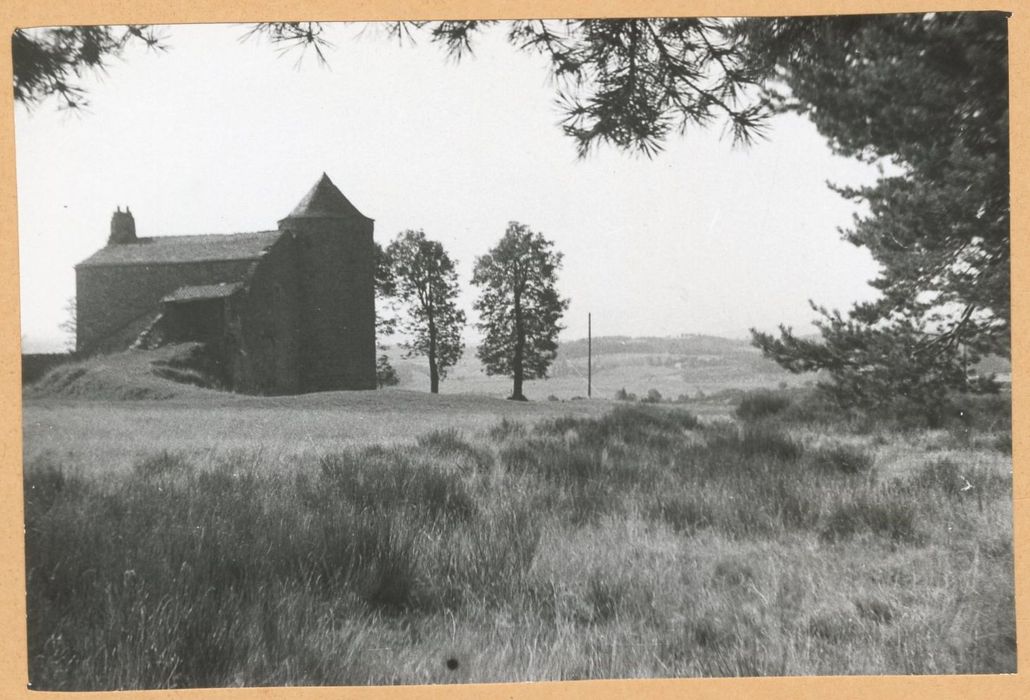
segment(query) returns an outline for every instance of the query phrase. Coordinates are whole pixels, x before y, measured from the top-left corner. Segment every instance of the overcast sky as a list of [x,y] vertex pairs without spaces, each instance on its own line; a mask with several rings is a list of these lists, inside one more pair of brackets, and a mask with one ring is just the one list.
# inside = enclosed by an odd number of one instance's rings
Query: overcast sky
[[[90,107],[83,114],[67,114],[50,102],[31,110],[15,108],[23,337],[26,351],[60,350],[66,302],[74,295],[74,265],[106,243],[111,212],[119,205],[131,205],[139,236],[272,230],[325,171],[362,213],[375,219],[375,238],[384,245],[402,229],[419,228],[446,245],[467,285],[474,259],[493,246],[513,219],[551,238],[565,257],[559,281],[562,294],[571,298],[564,339],[585,337],[588,311],[593,313],[595,335],[672,335],[698,333],[745,338],[749,327],[772,329],[783,322],[807,333],[813,315],[806,300],[841,309],[874,293],[866,284],[877,269],[867,253],[840,240],[837,228],[850,222],[855,208],[826,187],[826,181],[857,185],[876,176],[868,166],[833,156],[810,123],[793,115],[776,118],[768,141],[736,149],[718,128],[673,137],[653,160],[604,147],[583,161],[557,125],[560,115],[542,58],[518,53],[503,41],[503,27],[481,37],[475,56],[456,64],[436,45],[400,46],[358,25],[337,25],[330,30],[329,68],[308,57],[297,67],[297,54],[281,56],[265,42],[239,42],[245,28],[225,24],[166,27],[168,52],[129,51],[99,82],[88,81]],[[475,291],[469,288],[463,300],[470,314]]]

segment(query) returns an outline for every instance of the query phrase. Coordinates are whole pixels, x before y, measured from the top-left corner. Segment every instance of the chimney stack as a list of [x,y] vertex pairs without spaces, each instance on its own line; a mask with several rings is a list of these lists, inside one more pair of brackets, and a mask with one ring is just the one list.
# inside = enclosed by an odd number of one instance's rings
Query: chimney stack
[[111,230],[108,245],[116,245],[129,243],[133,243],[137,241],[134,218],[128,206],[123,213],[119,205],[111,220]]

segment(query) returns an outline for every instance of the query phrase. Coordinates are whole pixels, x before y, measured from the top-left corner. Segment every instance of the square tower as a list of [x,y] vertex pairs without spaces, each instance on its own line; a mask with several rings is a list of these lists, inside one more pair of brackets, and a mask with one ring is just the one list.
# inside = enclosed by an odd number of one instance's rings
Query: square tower
[[297,271],[297,349],[299,389],[304,392],[350,389],[376,389],[373,219],[363,216],[324,173],[321,178],[288,216],[279,221],[279,230],[293,241]]

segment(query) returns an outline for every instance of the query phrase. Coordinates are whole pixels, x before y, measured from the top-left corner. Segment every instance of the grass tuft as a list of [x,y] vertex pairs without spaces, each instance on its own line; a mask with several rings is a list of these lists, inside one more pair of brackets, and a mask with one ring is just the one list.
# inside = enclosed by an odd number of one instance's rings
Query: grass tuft
[[320,458],[320,466],[324,484],[342,499],[346,499],[362,509],[397,509],[405,506],[423,510],[432,518],[447,517],[468,520],[475,514],[477,505],[459,474],[433,462],[426,461],[414,454],[410,448],[384,448],[376,447],[325,455]]
[[149,478],[190,474],[193,470],[193,465],[184,454],[163,450],[157,453],[145,456],[134,464],[134,470],[137,475],[143,478]]
[[422,449],[432,454],[454,460],[458,467],[464,471],[484,471],[493,466],[493,454],[489,449],[473,446],[455,427],[433,431],[417,438],[417,445]]
[[522,423],[504,417],[501,421],[489,429],[488,433],[491,440],[495,442],[501,442],[508,438],[524,436],[527,431],[526,426]]
[[866,473],[872,469],[874,462],[873,456],[861,448],[849,445],[838,444],[828,447],[822,447],[810,453],[809,458],[815,469],[830,472],[838,472],[842,474],[852,475]]
[[874,622],[880,624],[888,624],[892,622],[894,618],[894,609],[889,603],[878,598],[872,597],[857,598],[853,602],[860,617]]
[[864,533],[870,533],[887,539],[897,544],[918,544],[923,540],[916,523],[917,519],[914,505],[894,495],[881,492],[877,494],[863,493],[838,505],[830,514],[820,534],[821,539],[826,542],[833,543],[847,540]]

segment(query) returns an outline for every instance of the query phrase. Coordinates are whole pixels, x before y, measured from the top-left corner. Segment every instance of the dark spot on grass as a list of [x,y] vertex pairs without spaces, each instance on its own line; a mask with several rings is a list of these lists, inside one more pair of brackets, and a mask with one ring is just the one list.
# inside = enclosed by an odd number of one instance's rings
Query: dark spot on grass
[[853,601],[859,615],[863,618],[882,624],[890,623],[894,617],[894,612],[892,606],[886,602],[876,598],[861,598]]

